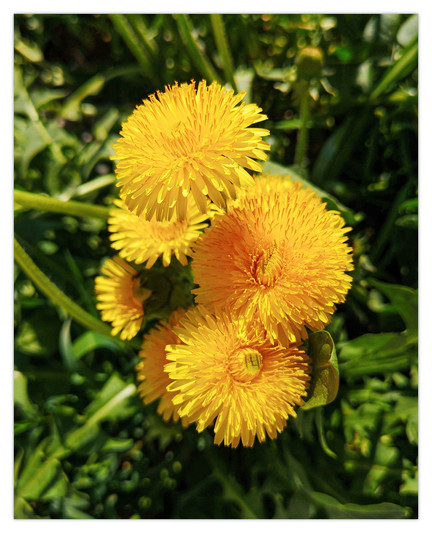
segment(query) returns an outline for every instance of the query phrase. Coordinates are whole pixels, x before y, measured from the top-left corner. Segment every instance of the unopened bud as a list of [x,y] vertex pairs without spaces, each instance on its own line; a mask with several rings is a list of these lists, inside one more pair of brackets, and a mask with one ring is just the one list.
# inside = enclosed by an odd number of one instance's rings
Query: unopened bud
[[309,80],[313,78],[317,78],[321,76],[323,64],[323,54],[321,49],[309,46],[302,49],[299,53],[296,60],[297,67],[297,71],[298,79]]

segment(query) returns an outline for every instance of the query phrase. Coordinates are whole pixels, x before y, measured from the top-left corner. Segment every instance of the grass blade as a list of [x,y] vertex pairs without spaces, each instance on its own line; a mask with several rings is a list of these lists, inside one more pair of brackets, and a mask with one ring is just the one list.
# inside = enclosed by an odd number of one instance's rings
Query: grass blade
[[371,101],[375,100],[395,82],[412,72],[416,68],[418,61],[418,42],[416,39],[412,44],[405,49],[402,56],[389,68],[377,86],[370,95],[370,99]]
[[125,15],[119,14],[110,14],[109,16],[114,26],[125,42],[129,49],[143,68],[145,73],[151,78],[156,85],[160,86],[160,80],[158,75],[156,74],[151,56],[145,45],[143,45],[142,39],[137,33]]
[[142,44],[145,48],[149,57],[155,58],[155,57],[158,52],[158,47],[154,39],[149,38],[149,31],[146,25],[142,14],[130,14],[129,19],[133,27],[140,38]]
[[226,80],[228,81],[236,93],[238,90],[234,76],[234,70],[231,53],[229,47],[223,23],[222,15],[218,14],[211,14],[210,17],[217,48],[221,59]]
[[192,61],[202,74],[209,82],[216,81],[222,84],[222,82],[211,64],[199,47],[196,39],[192,33],[193,27],[187,14],[174,14],[173,16],[177,24],[181,38]]

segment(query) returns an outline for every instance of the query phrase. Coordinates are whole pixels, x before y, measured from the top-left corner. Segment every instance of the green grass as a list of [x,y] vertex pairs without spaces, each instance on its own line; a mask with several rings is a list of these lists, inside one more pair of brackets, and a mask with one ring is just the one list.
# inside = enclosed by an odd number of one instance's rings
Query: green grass
[[[411,15],[15,15],[15,213],[14,227],[16,242],[14,323],[15,327],[15,518],[416,518],[418,493],[417,350],[417,234],[418,228],[417,133],[417,20]],[[289,174],[312,185],[332,209],[339,209],[352,230],[350,236],[355,262],[353,285],[345,304],[339,306],[328,329],[335,343],[341,384],[336,399],[328,405],[300,411],[276,440],[234,450],[213,445],[210,429],[198,435],[192,427],[164,423],[156,413],[156,405],[144,406],[136,394],[135,368],[139,340],[128,344],[110,337],[95,308],[94,279],[104,259],[113,255],[106,227],[106,213],[117,193],[111,154],[122,123],[144,97],[169,83],[213,78],[248,92],[246,99],[261,106],[268,119],[263,126],[271,130],[269,171]],[[298,53],[306,46],[319,47],[323,56],[322,70],[299,77]],[[190,274],[174,264],[165,272],[175,286],[184,288],[170,299],[188,298]]]

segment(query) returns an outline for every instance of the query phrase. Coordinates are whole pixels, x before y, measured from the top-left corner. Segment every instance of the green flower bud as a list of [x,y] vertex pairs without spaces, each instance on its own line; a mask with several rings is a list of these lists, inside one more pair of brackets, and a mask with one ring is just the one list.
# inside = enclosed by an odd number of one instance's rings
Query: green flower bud
[[297,71],[298,79],[309,80],[313,78],[317,78],[321,76],[323,64],[323,54],[321,49],[314,47],[310,46],[302,49],[299,53],[296,60],[297,67]]

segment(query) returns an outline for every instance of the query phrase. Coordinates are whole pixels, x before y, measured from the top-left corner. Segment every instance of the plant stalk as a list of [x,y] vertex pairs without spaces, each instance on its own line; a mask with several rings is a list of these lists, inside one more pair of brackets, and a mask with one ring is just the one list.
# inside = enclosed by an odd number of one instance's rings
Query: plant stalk
[[14,237],[14,259],[38,289],[48,297],[54,304],[62,309],[85,328],[94,330],[118,342],[122,345],[128,344],[140,347],[137,343],[130,342],[126,343],[111,335],[111,328],[90,314],[64,294],[36,265],[21,246]]
[[297,140],[295,156],[295,164],[300,167],[304,166],[304,162],[307,150],[308,140],[308,131],[309,109],[309,98],[308,87],[306,83],[301,89],[300,106],[300,125],[298,133]]
[[14,192],[14,198],[15,202],[24,207],[40,210],[65,214],[73,216],[96,218],[107,220],[109,216],[109,207],[98,206],[88,203],[73,201],[63,201],[47,196],[40,194],[26,192],[15,189]]
[[217,47],[221,60],[226,80],[228,81],[235,92],[239,92],[237,86],[234,76],[234,70],[232,58],[230,51],[222,17],[220,14],[210,14],[210,17]]
[[190,57],[193,62],[200,71],[202,75],[206,78],[208,82],[216,81],[221,84],[221,81],[215,70],[210,62],[201,50],[195,37],[193,34],[193,26],[187,14],[174,14],[173,16],[177,24],[181,38]]

